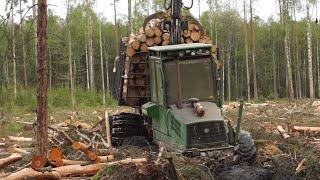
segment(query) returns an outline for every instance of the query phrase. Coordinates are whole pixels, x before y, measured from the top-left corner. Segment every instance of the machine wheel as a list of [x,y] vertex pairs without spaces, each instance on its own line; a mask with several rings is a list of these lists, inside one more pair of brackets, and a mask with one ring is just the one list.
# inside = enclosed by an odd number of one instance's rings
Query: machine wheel
[[127,146],[125,145],[129,146],[140,147],[145,147],[149,145],[149,143],[146,138],[147,137],[141,136],[132,136],[134,137],[129,137],[124,139],[122,143],[122,145]]
[[121,114],[110,116],[111,126],[112,142],[113,146],[119,146],[123,145],[124,140],[130,137],[139,136],[143,136],[147,137],[148,133],[146,128],[144,124],[144,117],[136,114],[125,113],[121,113]]
[[236,154],[239,155],[241,160],[248,161],[252,161],[256,158],[257,150],[253,139],[249,132],[241,131],[239,136],[238,145],[236,148]]

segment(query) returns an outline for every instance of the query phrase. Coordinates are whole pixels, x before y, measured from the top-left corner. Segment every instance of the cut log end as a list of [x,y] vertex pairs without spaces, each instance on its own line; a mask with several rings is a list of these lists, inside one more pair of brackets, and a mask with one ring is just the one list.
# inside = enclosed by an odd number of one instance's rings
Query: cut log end
[[62,159],[62,151],[61,149],[57,147],[53,147],[50,152],[49,155],[49,160],[56,161],[58,161]]
[[39,169],[44,167],[46,163],[46,158],[42,156],[34,156],[32,159],[31,167],[34,169]]

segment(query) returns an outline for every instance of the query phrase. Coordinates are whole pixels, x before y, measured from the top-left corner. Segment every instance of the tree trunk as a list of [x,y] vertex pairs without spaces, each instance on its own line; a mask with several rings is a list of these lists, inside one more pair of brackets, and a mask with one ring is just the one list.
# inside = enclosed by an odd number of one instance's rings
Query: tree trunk
[[286,33],[284,42],[285,50],[287,69],[287,79],[289,95],[290,100],[293,100],[294,98],[293,84],[292,77],[292,72],[290,56],[290,52],[289,41],[288,43],[289,39],[289,31],[287,26],[288,26],[286,23],[285,27],[286,25]]
[[86,76],[87,82],[86,80],[87,86],[87,91],[90,91],[90,85],[89,70],[89,65],[88,52],[87,37],[84,39],[86,39],[85,42],[85,47],[86,61]]
[[200,0],[198,0],[198,10],[199,20],[200,22],[201,14],[201,4]]
[[24,36],[24,31],[23,24],[24,26],[22,12],[23,12],[22,9],[22,0],[20,0],[20,28],[22,48],[22,54],[23,68],[24,82],[24,86],[27,87],[27,73],[26,56],[26,52]]
[[38,0],[38,49],[38,66],[39,64],[38,71],[38,88],[37,107],[38,105],[37,114],[37,129],[36,133],[37,145],[37,155],[40,155],[46,158],[48,139],[48,107],[47,94],[48,78],[47,79],[48,64],[47,38],[46,29],[47,31],[47,0]]
[[72,52],[71,32],[70,23],[70,18],[69,20],[70,12],[70,0],[68,0],[67,3],[68,7],[67,8],[68,20],[67,18],[68,28],[68,43],[69,61],[69,73],[70,85],[71,99],[72,105],[72,109],[75,110],[76,102],[75,97],[74,84],[73,69]]
[[16,52],[15,41],[15,32],[14,15],[14,10],[13,6],[14,8],[13,2],[11,6],[12,14],[12,18],[11,16],[12,20],[12,49],[13,65],[13,74],[14,96],[15,100],[17,96],[17,83],[16,66],[16,54],[15,50]]
[[248,42],[247,26],[247,22],[246,5],[244,0],[244,23],[245,39],[245,54],[246,68],[247,84],[247,97],[249,102],[251,100],[251,96],[250,81],[250,74],[249,63]]
[[114,15],[115,31],[115,40],[116,44],[115,42],[116,48],[116,53],[118,57],[119,55],[119,41],[118,28],[117,15],[117,11],[116,4],[117,0],[114,0]]
[[308,59],[308,70],[309,84],[309,88],[310,98],[313,99],[315,97],[314,92],[313,72],[312,55],[312,37],[311,22],[311,18],[309,12],[309,4],[307,1],[307,41]]
[[[37,53],[38,49],[37,44],[38,40],[37,31],[37,23],[33,23],[33,36],[35,37],[33,37],[35,41],[34,45],[35,53],[36,70],[36,74],[37,73],[38,63],[38,51]],[[33,8],[32,6],[33,15],[32,17],[34,22],[37,22],[37,5],[35,1],[36,0],[32,0]]]
[[273,43],[272,52],[272,57],[273,59],[272,58],[273,70],[273,91],[276,98],[278,97],[277,78],[276,62],[275,55],[276,57],[275,52],[275,40],[274,31],[272,31],[271,34],[273,34],[273,38],[272,42],[273,40],[272,45]]
[[232,45],[231,38],[231,31],[229,31],[228,44],[227,60],[227,82],[228,80],[227,85],[227,94],[228,92],[227,96],[228,96],[227,98],[230,103],[231,99],[231,66],[230,68],[231,54]]
[[52,62],[50,48],[48,45],[48,51],[49,65],[49,89],[53,88],[52,87]]
[[238,75],[238,63],[237,58],[238,50],[238,46],[236,43],[234,53],[235,53],[234,58],[235,74],[235,99],[237,102],[238,98],[239,87],[238,78],[239,80]]
[[95,90],[94,73],[94,67],[93,50],[93,39],[92,34],[93,36],[92,32],[93,28],[92,21],[92,17],[91,13],[89,13],[88,22],[88,38],[89,46],[88,44],[89,50],[89,63],[90,79],[90,87],[91,91],[93,91]]
[[105,88],[104,70],[103,55],[102,40],[101,23],[100,25],[100,29],[99,33],[100,37],[100,52],[101,66],[100,64],[101,68],[101,78],[103,98],[103,105],[107,104],[106,103]]
[[253,24],[253,0],[250,0],[250,14],[251,24],[252,40],[252,54],[253,70],[253,75],[254,91],[254,98],[258,98],[258,94],[257,79],[256,62],[256,54],[255,37],[255,30]]
[[[300,49],[298,39],[297,27],[297,23],[295,23],[295,37],[296,53],[296,66],[297,76],[296,80],[297,92],[297,99],[301,99],[302,97],[301,79],[301,65],[300,52],[299,54]],[[296,7],[294,3],[294,9],[293,7],[294,12],[294,16],[295,22],[297,22],[296,17]]]
[[[109,67],[108,56],[109,58],[108,53],[106,48],[105,50],[105,56],[106,62],[105,60],[106,68],[106,75],[107,89],[107,93],[106,91],[108,98],[110,95],[110,90],[109,75]],[[106,44],[106,41],[104,36],[104,44]]]
[[128,28],[129,32],[128,35],[131,35],[133,32],[132,20],[131,5],[131,0],[128,0]]

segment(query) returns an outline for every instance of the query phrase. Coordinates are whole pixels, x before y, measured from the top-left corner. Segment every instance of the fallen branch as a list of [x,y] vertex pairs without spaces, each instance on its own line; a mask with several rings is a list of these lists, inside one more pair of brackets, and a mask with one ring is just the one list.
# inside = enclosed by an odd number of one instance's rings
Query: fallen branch
[[21,160],[23,156],[21,154],[15,153],[13,154],[8,157],[0,159],[0,168],[6,167],[7,166],[17,161]]
[[290,138],[290,137],[287,133],[282,126],[279,125],[278,127],[277,125],[277,129],[285,140],[286,139]]
[[132,159],[128,158],[130,159],[125,159],[123,160],[106,163],[93,164],[84,166],[79,165],[75,165],[65,166],[54,168],[49,172],[40,172],[36,171],[31,168],[24,169],[16,173],[14,173],[6,177],[6,180],[13,180],[28,179],[53,178],[58,179],[62,177],[73,176],[90,176],[94,175],[101,169],[105,167],[110,167],[115,165],[124,164],[128,164],[132,163],[137,164],[144,163],[148,162],[146,158],[134,159]]
[[307,159],[305,157],[298,165],[296,169],[296,170],[295,174],[298,175],[304,168],[304,163],[305,163]]

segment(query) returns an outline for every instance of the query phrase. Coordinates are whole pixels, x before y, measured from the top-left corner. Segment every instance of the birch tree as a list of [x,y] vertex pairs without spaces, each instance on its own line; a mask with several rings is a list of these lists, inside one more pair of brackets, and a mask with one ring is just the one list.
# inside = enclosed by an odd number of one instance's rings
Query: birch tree
[[14,95],[15,100],[17,96],[17,81],[16,64],[16,47],[15,36],[15,32],[14,15],[14,4],[13,0],[11,4],[11,8],[12,16],[11,14],[12,30],[12,50],[13,66],[13,75]]
[[254,98],[258,98],[258,94],[257,79],[256,61],[256,53],[255,30],[253,22],[253,0],[250,0],[250,18],[251,28],[252,48],[252,59],[253,75],[254,92]]
[[247,20],[246,7],[246,2],[245,0],[243,1],[244,5],[244,25],[245,41],[245,54],[246,70],[247,87],[247,96],[249,102],[251,100],[251,96],[250,81],[250,74],[249,63],[248,42],[247,24]]
[[308,69],[309,87],[309,96],[312,100],[315,96],[314,93],[313,71],[312,52],[312,37],[311,22],[311,18],[309,10],[310,8],[310,2],[307,0],[306,4],[307,20],[307,42],[308,60]]
[[24,86],[27,87],[27,72],[26,57],[26,53],[24,32],[24,22],[23,18],[22,1],[24,0],[20,0],[20,30],[22,49],[22,54],[23,68]]
[[36,0],[32,0],[33,7],[32,8],[33,15],[32,16],[34,22],[33,21],[33,30],[34,46],[35,60],[36,64],[35,62],[36,66],[36,72],[37,70],[38,62],[37,58],[38,59],[37,55],[38,55],[37,49],[38,51],[37,44],[38,40],[37,37],[38,39],[37,34],[37,23],[34,23],[38,21],[37,20],[37,5],[35,1]]
[[105,85],[104,72],[103,52],[102,43],[102,38],[101,25],[100,23],[99,33],[100,49],[100,57],[101,63],[100,61],[101,65],[100,64],[101,68],[101,75],[102,89],[103,101],[103,105],[107,104],[106,103]]
[[71,35],[70,20],[70,0],[67,0],[67,17],[68,35],[68,44],[69,62],[69,75],[70,89],[71,95],[72,109],[75,110],[76,103],[75,96],[75,90],[74,79],[73,72],[72,49]]

